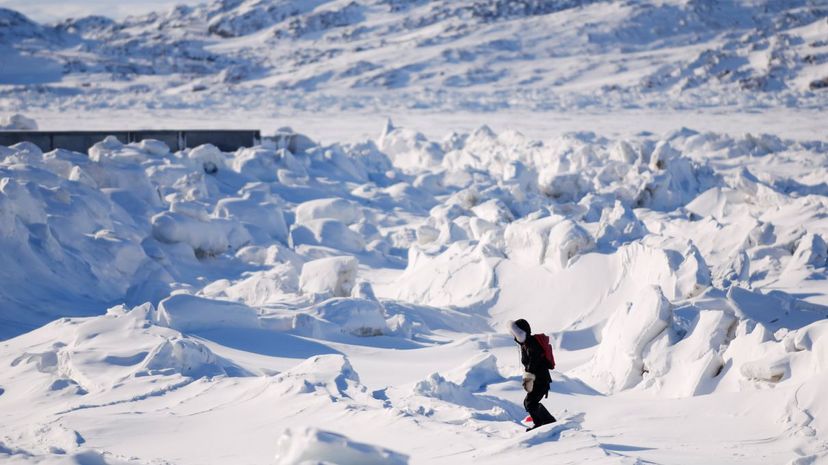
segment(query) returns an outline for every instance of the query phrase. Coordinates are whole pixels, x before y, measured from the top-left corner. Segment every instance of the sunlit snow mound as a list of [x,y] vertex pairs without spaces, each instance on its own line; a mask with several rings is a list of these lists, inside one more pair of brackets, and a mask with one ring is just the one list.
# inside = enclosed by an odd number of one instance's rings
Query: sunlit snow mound
[[4,353],[0,362],[7,367],[4,383],[4,399],[26,399],[34,389],[44,399],[58,397],[78,406],[95,403],[95,398],[109,394],[112,389],[122,385],[121,394],[127,397],[144,395],[143,389],[150,391],[173,389],[196,378],[219,376],[247,376],[249,372],[234,363],[215,354],[201,342],[172,329],[156,325],[156,311],[152,305],[147,304],[133,309],[113,307],[103,316],[84,318],[63,318],[27,334],[15,340],[15,347],[24,349],[21,353]]
[[390,450],[350,440],[346,436],[336,433],[309,428],[303,429],[287,429],[277,441],[276,465],[298,465],[312,463],[335,463],[339,465],[404,465],[408,463],[408,457]]
[[20,114],[14,114],[6,117],[0,118],[0,130],[37,130],[38,126],[35,120],[24,115]]

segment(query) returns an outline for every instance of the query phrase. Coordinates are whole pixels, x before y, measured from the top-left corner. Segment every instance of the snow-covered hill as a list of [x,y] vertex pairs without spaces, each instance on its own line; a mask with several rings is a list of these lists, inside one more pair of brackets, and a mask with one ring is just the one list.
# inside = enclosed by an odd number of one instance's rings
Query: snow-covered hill
[[228,107],[250,109],[288,108],[313,111],[421,108],[433,110],[491,110],[509,108],[540,110],[578,108],[677,108],[794,106],[817,107],[824,104],[828,73],[828,6],[818,0],[771,2],[747,0],[724,2],[701,0],[640,1],[450,0],[284,1],[226,0],[116,21],[100,17],[69,19],[53,25],[37,24],[10,10],[0,10],[0,47],[5,61],[0,73],[0,100],[5,107],[168,108]]

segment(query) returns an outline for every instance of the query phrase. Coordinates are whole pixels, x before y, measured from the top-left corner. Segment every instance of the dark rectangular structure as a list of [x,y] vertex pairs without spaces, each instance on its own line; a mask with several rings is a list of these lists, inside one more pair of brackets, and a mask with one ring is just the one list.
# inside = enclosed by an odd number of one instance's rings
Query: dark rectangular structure
[[45,152],[60,148],[79,152],[86,153],[91,146],[109,136],[114,136],[123,143],[139,142],[145,139],[156,139],[164,142],[174,151],[196,147],[203,144],[209,143],[226,152],[234,151],[241,147],[250,147],[261,142],[261,135],[259,130],[147,130],[125,131],[0,131],[0,145],[10,146],[20,142],[28,141],[36,145]]

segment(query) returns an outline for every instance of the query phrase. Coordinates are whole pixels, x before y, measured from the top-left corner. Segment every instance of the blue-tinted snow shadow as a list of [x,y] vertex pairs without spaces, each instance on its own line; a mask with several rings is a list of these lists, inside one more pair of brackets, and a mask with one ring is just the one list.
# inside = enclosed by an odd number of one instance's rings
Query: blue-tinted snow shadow
[[[570,395],[606,396],[604,394],[594,389],[579,379],[569,377],[559,372],[551,371],[552,380],[549,386],[549,392],[559,394]],[[502,383],[506,383],[513,386],[521,386],[522,376],[513,376],[505,379]],[[490,385],[498,384],[497,382]]]
[[197,331],[193,334],[226,347],[267,356],[303,359],[316,355],[331,354],[340,354],[342,353],[326,345],[287,333],[261,329],[226,328]]
[[559,394],[579,395],[600,396],[604,395],[598,391],[597,391],[582,381],[574,378],[564,377],[560,379],[553,379],[550,385],[550,391]]
[[654,450],[654,448],[619,444],[601,443],[600,446],[602,449],[615,452],[630,452],[641,451]]
[[406,339],[401,337],[383,336],[373,336],[363,337],[343,334],[332,338],[331,341],[350,345],[361,346],[385,349],[408,350],[426,347],[428,344],[419,343],[410,339]]
[[592,347],[598,344],[599,327],[593,326],[592,327],[576,330],[567,330],[552,334],[558,340],[560,348],[569,351],[575,351]]
[[746,317],[761,323],[773,331],[783,328],[794,330],[798,329],[825,318],[828,313],[828,307],[798,299],[795,295],[776,290],[764,294],[760,292],[734,287],[729,290],[727,297],[737,309],[737,316]]
[[[549,387],[549,392],[558,394],[571,395],[604,396],[602,393],[594,389],[582,380],[574,377],[570,377],[563,373],[558,371],[550,371],[551,381]],[[521,380],[521,376],[517,376],[509,379],[520,385]]]

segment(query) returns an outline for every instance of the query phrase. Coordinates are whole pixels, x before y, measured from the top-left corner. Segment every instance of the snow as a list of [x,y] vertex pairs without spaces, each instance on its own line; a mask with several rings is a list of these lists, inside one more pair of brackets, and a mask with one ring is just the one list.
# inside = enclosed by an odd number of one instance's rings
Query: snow
[[[272,116],[288,116],[297,111],[312,115],[323,112],[339,123],[356,112],[391,117],[400,124],[394,109],[496,111],[514,109],[537,111],[660,109],[692,110],[702,108],[819,108],[826,74],[823,8],[812,2],[781,3],[768,6],[749,1],[712,5],[675,1],[620,4],[599,1],[511,4],[505,1],[472,1],[396,2],[369,0],[353,3],[334,1],[292,2],[271,6],[258,0],[181,6],[151,13],[136,6],[131,16],[124,18],[119,7],[110,8],[117,20],[79,15],[44,25],[6,9],[2,16],[10,25],[0,44],[15,66],[3,67],[1,95],[13,109],[48,109],[53,102],[65,108],[143,108],[152,118],[159,110],[192,109],[211,119],[227,110],[259,111]],[[407,150],[419,144],[414,127],[388,136],[381,148],[394,158],[432,160],[440,151],[436,140],[428,150]]]
[[643,353],[658,335],[662,333],[669,325],[671,320],[670,305],[658,287],[645,288],[626,305],[614,311],[603,328],[601,340],[594,357],[592,367],[593,375],[599,378],[593,385],[606,386],[602,389],[611,392],[630,388],[640,383],[642,373],[645,372],[642,359]]
[[296,224],[305,224],[313,220],[328,219],[332,219],[337,220],[347,225],[358,222],[362,216],[358,206],[346,200],[334,198],[332,199],[320,199],[308,201],[296,206]]
[[38,128],[36,121],[21,114],[13,114],[13,115],[0,119],[0,130],[37,130]]
[[[508,463],[557,460],[562,463],[819,464],[828,462],[828,405],[823,394],[828,366],[828,208],[824,140],[826,11],[814,2],[661,2],[356,1],[270,2],[249,0],[192,5],[121,19],[87,17],[42,24],[0,8],[0,98],[2,129],[115,129],[147,127],[260,127],[266,137],[257,145],[226,153],[209,144],[174,152],[158,139],[124,144],[110,136],[83,153],[59,150],[44,153],[29,141],[0,149],[0,460],[15,464]],[[559,422],[525,433],[520,357],[508,324],[521,317],[550,338],[558,362],[545,403]]]
[[461,386],[475,392],[483,391],[490,384],[496,384],[504,381],[504,377],[500,373],[497,364],[497,358],[492,354],[487,354],[483,353],[474,357],[459,367],[456,371],[457,377]]
[[305,263],[302,267],[300,279],[300,288],[306,293],[345,297],[350,295],[356,280],[358,262],[356,258],[349,256],[331,257],[315,260]]
[[[685,132],[622,141],[570,134],[544,141],[485,129],[453,137],[451,154],[479,153],[472,164],[450,157],[396,167],[371,142],[309,147],[302,153],[277,155],[269,144],[226,154],[208,146],[176,153],[154,140],[125,145],[110,139],[90,149],[91,157],[62,150],[44,153],[26,142],[3,150],[4,257],[29,264],[24,275],[7,272],[4,300],[19,303],[8,313],[4,354],[11,369],[0,381],[0,403],[8,403],[2,453],[24,463],[99,454],[104,462],[171,457],[180,446],[156,436],[157,446],[145,453],[123,438],[130,427],[163,427],[167,420],[154,414],[119,427],[96,412],[152,403],[174,412],[209,411],[239,434],[253,434],[237,449],[251,460],[329,460],[333,453],[363,462],[416,459],[448,454],[461,462],[475,460],[473,449],[505,457],[519,456],[523,447],[583,458],[597,452],[619,458],[617,439],[593,439],[598,435],[627,434],[638,458],[669,462],[676,440],[651,436],[647,416],[659,408],[662,429],[674,424],[699,399],[726,413],[735,393],[745,398],[736,408],[749,412],[752,401],[775,404],[773,413],[743,413],[743,422],[763,422],[761,429],[742,425],[715,442],[696,436],[711,452],[699,455],[700,461],[735,447],[763,458],[797,459],[776,447],[794,445],[807,457],[822,457],[820,424],[813,413],[823,408],[812,388],[825,370],[825,293],[813,278],[825,272],[826,258],[821,193],[806,190],[811,172],[796,167],[824,156],[824,145],[766,136],[761,149],[755,137]],[[552,337],[559,364],[548,403],[561,423],[533,440],[512,443],[523,418],[516,347],[508,335],[507,320],[523,317]],[[591,183],[560,184],[567,194],[552,197],[538,180],[541,172],[571,176],[596,173]],[[217,433],[182,420],[188,442]],[[438,439],[450,432],[475,446],[464,451]],[[261,390],[280,413],[258,416]],[[767,448],[749,442],[770,433],[783,437]],[[58,419],[66,429],[59,432],[29,425]],[[11,405],[33,403],[34,419]],[[631,419],[623,428],[610,419],[620,413]],[[523,161],[509,164],[504,143]],[[385,198],[382,189],[401,185],[397,196]],[[428,206],[407,199],[425,191]],[[198,452],[183,462],[212,460]],[[250,165],[258,157],[274,163]],[[603,398],[620,404],[608,410]]]
[[385,319],[384,310],[381,304],[375,299],[370,299],[356,297],[352,298],[338,298],[330,299],[319,304],[315,307],[314,312],[319,317],[332,323],[342,331],[358,336],[378,336],[388,332],[388,328]]
[[217,327],[258,327],[258,321],[255,309],[235,303],[201,298],[185,294],[176,294],[159,302],[156,320],[158,324],[183,331],[192,331]]
[[349,440],[346,436],[330,432],[317,430],[312,428],[306,428],[301,430],[287,429],[277,441],[276,465],[297,465],[310,463],[329,462],[345,465],[404,465],[408,463],[407,456],[385,449]]

